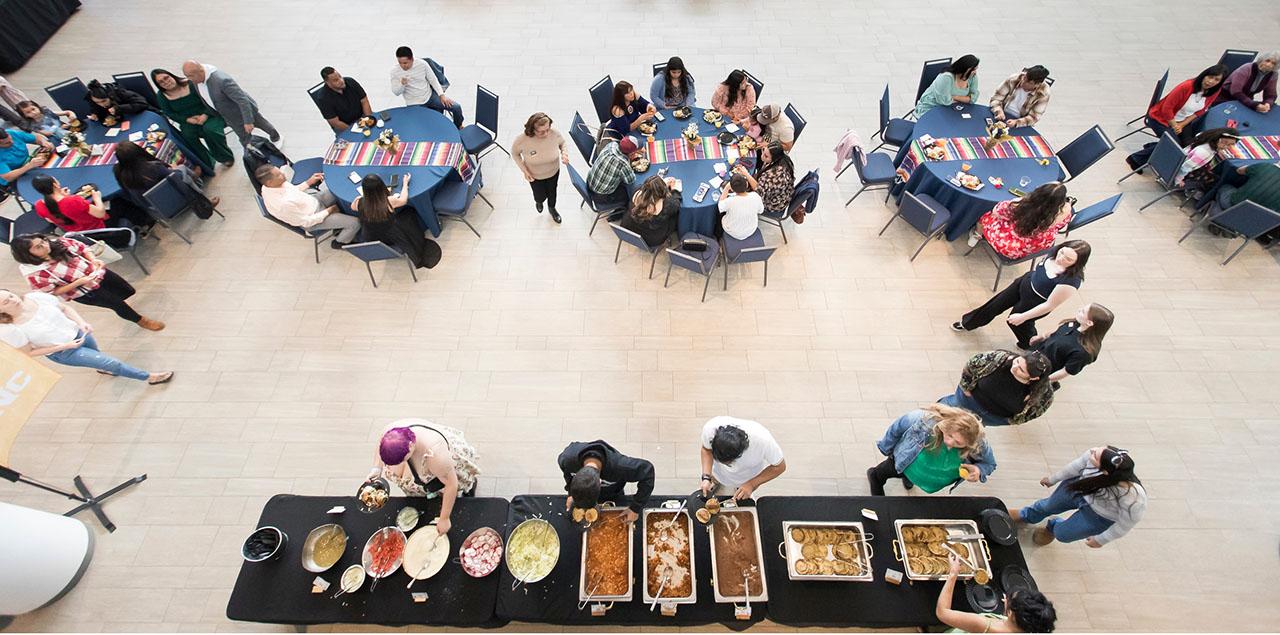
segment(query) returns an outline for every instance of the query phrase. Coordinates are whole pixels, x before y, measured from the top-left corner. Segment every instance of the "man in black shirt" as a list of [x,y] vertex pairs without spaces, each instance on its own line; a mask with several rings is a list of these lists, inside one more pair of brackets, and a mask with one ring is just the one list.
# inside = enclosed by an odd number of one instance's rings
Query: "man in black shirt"
[[573,442],[558,457],[558,464],[564,475],[569,496],[565,508],[594,508],[601,500],[621,502],[625,499],[624,488],[627,483],[637,483],[637,489],[628,506],[627,521],[634,522],[642,509],[646,506],[654,487],[655,472],[652,463],[646,460],[625,456],[604,441]]
[[326,67],[320,71],[325,84],[315,93],[315,100],[323,116],[336,133],[344,131],[362,117],[371,115],[372,111],[365,90],[354,78],[345,78],[332,67]]

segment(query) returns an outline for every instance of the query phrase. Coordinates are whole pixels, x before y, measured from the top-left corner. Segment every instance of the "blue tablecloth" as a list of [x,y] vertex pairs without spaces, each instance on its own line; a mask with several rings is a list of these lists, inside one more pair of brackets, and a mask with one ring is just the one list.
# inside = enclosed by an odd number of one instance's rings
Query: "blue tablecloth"
[[[994,207],[997,202],[1016,198],[1007,190],[1018,187],[1027,193],[1042,184],[1063,179],[1065,175],[1056,157],[1050,157],[1048,166],[1042,166],[1032,158],[970,160],[970,173],[980,178],[985,185],[976,192],[953,184],[948,180],[958,172],[963,161],[926,161],[915,169],[904,189],[916,194],[928,194],[948,208],[952,214],[946,233],[947,240],[955,240],[967,234],[981,216]],[[962,104],[958,110],[954,107],[936,107],[920,117],[914,128],[913,139],[928,134],[935,138],[986,137],[985,120],[991,116],[988,106]],[[1032,136],[1038,134],[1031,126],[1012,129],[1012,136]],[[900,165],[910,148],[907,143],[900,150],[893,164]],[[992,176],[1002,179],[1005,187],[997,189],[987,181]],[[894,187],[894,194],[899,197],[904,187],[900,184]],[[1023,176],[1031,179],[1025,188],[1018,183]]]
[[[348,176],[353,171],[362,178],[369,174],[377,174],[389,183],[393,174],[412,174],[409,187],[410,205],[417,211],[425,226],[435,237],[441,234],[440,222],[432,203],[432,196],[439,185],[447,180],[461,180],[455,168],[443,166],[363,166],[333,165],[327,163],[322,167],[328,189],[341,201],[343,212],[352,213],[349,205],[358,197],[357,184],[351,181]],[[421,106],[406,106],[380,111],[391,118],[384,121],[385,127],[393,129],[402,142],[423,141],[461,143],[460,133],[449,118],[438,112]],[[350,130],[337,134],[338,138],[354,143],[371,142],[382,130],[374,129],[373,136],[367,137]]]
[[[1280,109],[1274,108],[1267,113],[1259,113],[1235,100],[1216,105],[1209,110],[1204,119],[1204,130],[1228,126],[1228,120],[1235,120],[1237,131],[1243,136],[1259,136],[1280,135]],[[1228,166],[1236,168],[1256,163],[1267,162],[1267,160],[1232,159],[1227,161]]]
[[[63,186],[75,191],[83,185],[91,183],[97,187],[106,201],[120,194],[121,190],[113,175],[114,164],[93,166],[82,166],[67,168],[33,169],[17,180],[18,192],[24,199],[33,203],[42,197],[30,183],[37,174],[47,174],[57,179]],[[161,115],[150,111],[144,111],[129,118],[130,128],[113,137],[106,137],[107,128],[92,120],[83,120],[87,127],[84,133],[87,143],[94,144],[113,143],[127,139],[129,134],[141,131],[145,133],[152,124],[158,124],[158,130],[166,132],[169,138],[176,143],[190,165],[199,165],[205,175],[213,174],[213,167],[199,161],[167,119]]]
[[[727,159],[705,159],[652,164],[646,172],[637,174],[637,178],[630,189],[632,193],[641,186],[646,179],[657,174],[658,170],[667,168],[667,176],[681,180],[683,188],[681,208],[678,219],[678,236],[692,231],[707,236],[713,235],[718,215],[718,204],[713,187],[701,202],[694,201],[693,197],[702,182],[707,182],[717,175],[713,167],[718,162],[727,163]],[[657,122],[657,128],[653,135],[655,140],[680,139],[684,128],[691,122],[697,123],[700,135],[713,137],[723,130],[703,120],[704,109],[695,107],[690,118],[678,121],[672,114],[672,110],[666,109],[660,111],[665,120]],[[631,133],[643,146],[647,141],[646,137],[636,130]],[[739,136],[744,132],[739,130]]]

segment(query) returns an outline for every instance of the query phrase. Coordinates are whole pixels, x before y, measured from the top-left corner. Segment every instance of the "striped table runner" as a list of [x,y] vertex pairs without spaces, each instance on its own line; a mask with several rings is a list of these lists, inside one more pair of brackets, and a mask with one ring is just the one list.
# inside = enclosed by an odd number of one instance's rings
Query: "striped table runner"
[[[42,168],[66,168],[109,165],[117,163],[115,148],[116,143],[92,144],[92,149],[99,154],[85,155],[73,149],[61,156],[54,155]],[[160,142],[158,149],[154,144],[140,144],[160,160],[172,166],[181,165],[185,159],[175,143],[167,137]]]
[[1280,159],[1280,135],[1271,135],[1269,136],[1249,136],[1243,137],[1232,147],[1222,152],[1223,158],[1228,159],[1263,160]]
[[465,151],[462,143],[446,142],[416,141],[418,142],[401,142],[394,153],[383,150],[372,142],[348,143],[340,147],[336,143],[324,154],[324,163],[334,165],[367,166],[379,166],[454,167],[465,180],[469,181],[475,169],[475,162]]
[[[983,147],[984,137],[953,138],[943,139],[944,158],[939,161],[1021,158],[1054,158],[1054,150],[1040,135],[1013,137],[1011,140],[999,143],[988,150]],[[906,172],[908,178],[916,167],[927,160],[918,141],[912,141],[909,151],[899,167]]]
[[683,137],[676,139],[655,140],[647,142],[646,149],[647,157],[651,163],[665,163],[681,161],[709,159],[724,159],[727,155],[742,156],[737,145],[723,146],[714,136],[709,135],[701,137],[701,143],[692,147]]

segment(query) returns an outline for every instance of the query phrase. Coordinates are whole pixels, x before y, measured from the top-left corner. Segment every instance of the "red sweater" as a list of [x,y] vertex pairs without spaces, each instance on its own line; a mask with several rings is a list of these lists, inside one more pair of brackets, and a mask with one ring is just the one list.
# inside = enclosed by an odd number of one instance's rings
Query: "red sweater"
[[[1189,79],[1180,83],[1168,94],[1149,109],[1148,116],[1163,125],[1167,126],[1171,124],[1174,117],[1186,102],[1193,92],[1194,79]],[[1203,116],[1213,103],[1223,84],[1219,84],[1206,98],[1204,107],[1195,113],[1196,117]]]

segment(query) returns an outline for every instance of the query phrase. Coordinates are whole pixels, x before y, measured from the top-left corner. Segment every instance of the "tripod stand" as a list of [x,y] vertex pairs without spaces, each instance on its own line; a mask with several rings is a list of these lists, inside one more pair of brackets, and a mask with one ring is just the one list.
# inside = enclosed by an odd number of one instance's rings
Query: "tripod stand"
[[63,515],[70,517],[86,509],[91,510],[108,532],[114,532],[116,527],[107,516],[101,506],[104,501],[114,495],[134,485],[141,483],[147,478],[146,474],[134,477],[110,489],[98,496],[93,495],[87,487],[80,476],[74,477],[74,484],[79,493],[72,493],[27,477],[13,469],[0,465],[0,478],[17,483],[23,483],[39,489],[63,496],[81,504]]

